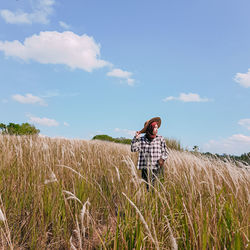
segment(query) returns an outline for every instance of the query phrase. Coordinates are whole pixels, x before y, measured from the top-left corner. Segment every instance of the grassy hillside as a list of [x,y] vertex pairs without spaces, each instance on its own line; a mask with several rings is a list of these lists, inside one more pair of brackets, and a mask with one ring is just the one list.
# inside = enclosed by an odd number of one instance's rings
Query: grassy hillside
[[130,153],[130,146],[109,142],[55,139],[35,137],[28,137],[4,136],[0,135],[0,195],[0,225],[1,229],[0,248],[21,249],[91,249],[96,248],[111,249],[245,249],[249,246],[250,232],[249,209],[250,195],[250,176],[249,167],[245,166],[241,168],[237,167],[231,162],[227,162],[185,152],[170,150],[170,155],[165,168],[165,178],[148,192],[135,167],[137,155]]
[[[130,145],[132,141],[132,139],[124,138],[126,137],[114,138],[113,137],[106,135],[97,135],[93,137],[92,140],[99,140],[113,142],[117,143],[128,144]],[[169,149],[177,150],[182,151],[184,151],[183,147],[181,146],[180,141],[176,140],[177,139],[165,138],[166,144]]]

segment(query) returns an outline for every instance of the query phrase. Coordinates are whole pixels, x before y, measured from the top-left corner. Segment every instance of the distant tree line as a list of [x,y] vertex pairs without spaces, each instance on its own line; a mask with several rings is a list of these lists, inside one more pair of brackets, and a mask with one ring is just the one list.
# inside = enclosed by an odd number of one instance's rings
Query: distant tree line
[[[225,161],[229,160],[235,162],[240,162],[244,164],[245,165],[250,165],[250,151],[249,153],[245,153],[239,156],[230,155],[224,154],[221,155],[217,154],[213,154],[209,152],[205,152],[207,153],[200,153],[200,154],[214,158],[218,158],[224,161]],[[92,138],[92,139],[108,141],[117,143],[130,144],[132,140],[123,137],[115,138],[112,137],[107,135],[97,135]],[[166,144],[169,149],[172,149],[180,151],[184,151],[183,147],[181,145],[179,140],[173,139],[165,138]],[[199,148],[196,144],[193,148],[193,153],[199,153]]]
[[[110,137],[112,136],[104,135],[97,135],[92,138],[94,141],[95,139],[100,140],[108,141],[117,143],[130,144],[132,140],[127,138],[122,137],[116,138]],[[179,141],[174,139],[165,138],[166,144],[169,149],[172,149],[180,151],[184,151],[184,150],[181,145]]]
[[39,134],[40,130],[36,128],[35,127],[35,126],[28,123],[24,123],[20,124],[10,123],[7,125],[3,123],[0,123],[0,134],[7,135],[35,135]]
[[133,140],[125,138],[124,137],[114,138],[110,136],[106,135],[97,135],[95,136],[91,139],[96,140],[101,140],[113,142],[117,143],[130,144],[131,144],[131,141]]
[[250,165],[250,151],[249,153],[245,153],[239,156],[224,154],[221,155],[217,154],[213,154],[209,152],[205,152],[207,153],[201,153],[204,155],[214,158],[219,158],[220,160],[227,161],[232,161],[236,163],[239,162],[243,163],[245,165]]

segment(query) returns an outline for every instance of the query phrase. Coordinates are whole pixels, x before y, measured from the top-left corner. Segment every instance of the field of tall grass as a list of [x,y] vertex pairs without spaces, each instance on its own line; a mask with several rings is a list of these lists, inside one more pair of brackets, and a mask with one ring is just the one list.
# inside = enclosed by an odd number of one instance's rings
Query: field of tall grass
[[199,154],[170,150],[170,154],[165,166],[165,172],[164,179],[160,180],[147,192],[146,188],[135,166],[137,157],[136,153],[131,153],[129,146],[106,142],[42,138],[38,137],[14,136],[0,136],[0,249],[7,249],[246,249],[250,247],[250,167],[246,166],[239,167],[232,163],[208,158]]

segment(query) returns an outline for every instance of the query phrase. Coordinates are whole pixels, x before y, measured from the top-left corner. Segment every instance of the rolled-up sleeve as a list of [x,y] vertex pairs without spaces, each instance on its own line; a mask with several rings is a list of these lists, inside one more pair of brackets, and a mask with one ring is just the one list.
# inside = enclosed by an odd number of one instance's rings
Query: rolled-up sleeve
[[135,137],[134,137],[131,143],[131,151],[133,152],[135,152],[139,151],[140,147],[140,141],[139,137],[138,139]]
[[161,144],[161,158],[164,160],[166,160],[168,157],[169,152],[167,148],[165,139],[163,138],[162,137]]

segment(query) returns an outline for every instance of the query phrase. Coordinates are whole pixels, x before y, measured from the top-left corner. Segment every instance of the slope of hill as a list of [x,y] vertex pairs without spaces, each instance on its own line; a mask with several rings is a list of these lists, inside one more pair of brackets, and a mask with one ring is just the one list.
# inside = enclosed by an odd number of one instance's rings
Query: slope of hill
[[[113,142],[117,143],[128,144],[130,145],[132,140],[124,137],[114,138],[110,136],[106,135],[97,135],[93,137],[92,140],[99,140]],[[180,141],[179,141],[175,139],[165,138],[166,144],[169,149],[179,150],[180,151],[184,151],[183,147],[181,146]]]
[[[228,161],[229,160],[230,162],[234,161],[235,163],[239,162],[245,165],[250,165],[250,151],[249,153],[245,153],[239,156],[223,154],[224,155],[215,154],[209,153],[211,152],[208,152],[204,153],[200,153],[207,156],[210,158],[214,158],[219,159],[224,161]],[[124,137],[116,138],[106,135],[97,135],[92,138],[92,140],[99,140],[112,142],[126,144],[131,144],[132,140]],[[173,150],[184,151],[184,149],[181,145],[180,141],[173,139],[169,138],[165,138],[166,144],[168,148]],[[195,151],[191,151],[189,152],[197,153],[199,152],[199,148],[198,146],[194,146]],[[188,151],[187,148],[186,151]]]
[[147,192],[135,166],[137,155],[131,153],[128,145],[96,141],[88,141],[44,138],[23,136],[0,136],[0,169],[1,173],[0,186],[0,224],[2,235],[0,242],[1,248],[66,249],[91,249],[96,248],[121,249],[191,249],[246,249],[249,245],[250,234],[249,227],[250,178],[249,165],[242,168],[237,167],[233,162],[210,158],[205,156],[171,150],[165,169],[164,180],[159,181]]

